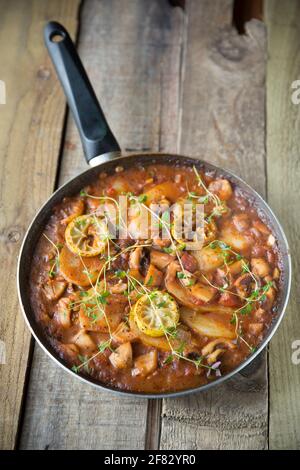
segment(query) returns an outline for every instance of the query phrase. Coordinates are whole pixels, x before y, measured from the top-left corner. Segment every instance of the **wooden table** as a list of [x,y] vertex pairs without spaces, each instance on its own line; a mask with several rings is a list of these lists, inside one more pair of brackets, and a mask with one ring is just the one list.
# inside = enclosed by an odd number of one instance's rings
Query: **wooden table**
[[79,0],[27,0],[25,9],[22,0],[0,1],[0,78],[6,84],[6,105],[0,104],[1,230],[0,340],[5,341],[6,363],[0,366],[0,448],[45,449],[77,448],[88,449],[257,449],[300,448],[300,367],[292,363],[292,342],[300,338],[300,325],[295,287],[300,280],[299,258],[294,256],[294,286],[287,314],[267,353],[262,354],[257,361],[233,379],[211,391],[177,399],[149,400],[122,398],[99,391],[79,382],[56,366],[32,340],[21,315],[16,292],[16,263],[23,235],[36,210],[57,186],[86,168],[78,135],[71,117],[67,113],[64,97],[42,41],[42,26],[50,19],[61,21],[77,39],[78,48],[112,128],[124,151],[164,151],[194,155],[230,169],[243,177],[269,201],[286,229],[294,255],[300,253],[299,235],[300,227],[298,203],[300,168],[299,108],[291,102],[291,82],[300,77],[300,4],[295,0],[281,1],[269,0],[265,3],[264,23],[254,20],[246,24],[246,35],[239,35],[232,23],[233,0],[186,0],[186,9],[170,6],[167,0],[85,0],[81,6]]

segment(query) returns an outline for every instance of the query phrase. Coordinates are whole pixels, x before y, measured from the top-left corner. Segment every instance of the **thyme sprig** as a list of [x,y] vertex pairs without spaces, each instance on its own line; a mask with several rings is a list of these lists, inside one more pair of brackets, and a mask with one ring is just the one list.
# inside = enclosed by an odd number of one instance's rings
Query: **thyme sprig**
[[61,249],[63,245],[59,243],[55,244],[44,232],[43,235],[49,242],[54,248],[56,253],[55,257],[50,270],[47,275],[51,278],[53,278],[55,274],[54,273],[54,269],[56,269],[56,274],[59,270],[60,258],[60,247]]
[[195,166],[193,166],[193,170],[196,176],[197,182],[198,180],[198,186],[204,189],[205,193],[206,193],[203,199],[203,204],[210,202],[208,201],[212,201],[214,205],[214,207],[212,211],[209,216],[206,217],[206,221],[209,223],[214,217],[219,217],[224,213],[228,210],[227,209],[225,203],[215,194],[208,189]]
[[89,365],[91,360],[95,359],[98,356],[106,351],[106,349],[110,349],[113,352],[114,349],[112,348],[111,343],[111,339],[104,341],[98,345],[98,352],[94,354],[94,355],[90,357],[78,355],[79,360],[81,360],[81,364],[77,366],[73,365],[71,369],[73,372],[78,373],[83,367],[89,374],[90,370]]

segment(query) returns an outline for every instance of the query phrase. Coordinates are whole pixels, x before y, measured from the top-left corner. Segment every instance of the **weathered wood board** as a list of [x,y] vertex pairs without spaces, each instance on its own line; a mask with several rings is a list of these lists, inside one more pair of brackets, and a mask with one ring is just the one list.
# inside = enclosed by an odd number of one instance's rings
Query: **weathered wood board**
[[[247,35],[239,36],[232,25],[233,0],[187,0],[185,10],[169,7],[167,0],[85,0],[80,15],[79,50],[111,126],[125,152],[158,150],[190,154],[232,170],[240,175],[269,200],[287,232],[294,256],[294,287],[286,318],[270,345],[270,425],[268,430],[268,388],[266,354],[261,355],[251,366],[227,383],[211,391],[179,399],[150,401],[122,398],[97,391],[79,382],[61,370],[36,346],[25,400],[19,446],[28,449],[91,449],[147,449],[267,448],[269,439],[270,448],[300,448],[299,367],[291,361],[293,341],[300,339],[296,289],[299,273],[297,256],[299,227],[297,201],[299,175],[298,106],[291,103],[291,82],[300,78],[299,47],[299,1],[266,0],[265,19],[268,30],[267,135],[265,109],[266,29],[262,23],[253,21],[246,25]],[[30,338],[19,311],[15,287],[16,260],[22,237],[35,211],[52,191],[58,168],[58,185],[86,168],[76,128],[69,115],[62,156],[59,160],[65,110],[63,95],[42,41],[42,26],[50,19],[61,21],[74,36],[77,29],[79,0],[31,0],[26,3],[16,0],[7,3],[0,0],[0,50],[1,60],[0,79],[6,82],[8,105],[0,105],[1,231],[0,257],[2,269],[0,335],[6,346],[6,365],[0,365],[0,448],[13,448],[16,440],[28,358]],[[265,140],[267,136],[267,166],[265,162]],[[9,38],[11,47],[5,47]]]
[[[265,195],[265,76],[266,54],[266,32],[263,23],[254,20],[246,25],[247,35],[240,36],[231,25],[232,17],[232,1],[206,1],[188,0],[187,5],[187,32],[183,65],[184,73],[181,100],[181,131],[179,149],[181,153],[190,154],[232,170],[241,176],[263,195]],[[212,390],[184,398],[164,400],[162,416],[161,449],[262,449],[267,447],[268,419],[268,402],[266,357],[264,353],[256,363],[227,383]]]
[[[182,9],[171,9],[167,1],[136,0],[129,2],[120,2],[116,0],[86,0],[81,13],[81,24],[78,48],[109,122],[124,151],[157,150],[176,151],[178,124],[181,44],[184,21]],[[37,347],[35,351],[28,392],[21,442],[21,448],[141,449],[158,445],[157,441],[160,410],[159,403],[150,402],[149,413],[147,400],[122,398],[101,392],[79,382],[61,370]],[[59,175],[59,184],[86,168],[79,139],[73,121],[69,119],[65,145]],[[147,434],[147,422],[158,430],[154,433]]]
[[270,378],[270,433],[269,440],[271,449],[300,449],[300,364],[294,361],[299,359],[299,352],[292,362],[292,354],[297,350],[292,348],[294,342],[298,340],[298,352],[300,336],[299,303],[300,263],[299,261],[300,245],[299,235],[300,231],[299,209],[300,153],[300,104],[292,104],[292,82],[300,79],[300,26],[299,22],[300,12],[300,3],[296,0],[282,2],[275,0],[266,0],[266,22],[268,30],[268,51],[269,57],[267,75],[267,140],[268,200],[283,225],[287,235],[292,254],[293,270],[292,290],[289,305],[284,319],[270,346],[269,374]]
[[0,52],[1,60],[0,79],[4,81],[6,86],[6,104],[0,104],[0,171],[1,175],[0,264],[1,273],[0,294],[1,309],[0,324],[0,340],[5,343],[6,355],[6,363],[0,366],[0,449],[10,449],[14,447],[17,432],[30,344],[30,335],[21,315],[17,297],[16,280],[16,267],[18,254],[23,236],[35,211],[52,192],[55,178],[65,107],[60,89],[52,71],[42,39],[42,26],[47,19],[53,17],[64,22],[73,35],[76,30],[78,1],[68,0],[63,2],[56,0],[50,2],[35,0],[24,2],[20,0],[10,2],[0,1]]

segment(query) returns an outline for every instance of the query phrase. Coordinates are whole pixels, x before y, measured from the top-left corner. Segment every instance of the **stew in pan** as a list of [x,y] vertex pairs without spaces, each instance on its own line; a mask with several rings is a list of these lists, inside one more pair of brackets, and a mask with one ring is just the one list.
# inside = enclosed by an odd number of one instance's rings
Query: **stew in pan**
[[36,248],[31,267],[30,286],[31,300],[36,318],[48,339],[57,352],[76,373],[91,375],[95,380],[121,390],[157,393],[197,387],[231,371],[255,350],[264,337],[276,313],[276,301],[281,279],[280,258],[275,237],[263,216],[235,184],[210,172],[187,166],[150,165],[126,169],[117,166],[113,174],[100,173],[99,177],[77,195],[64,200],[56,206]]

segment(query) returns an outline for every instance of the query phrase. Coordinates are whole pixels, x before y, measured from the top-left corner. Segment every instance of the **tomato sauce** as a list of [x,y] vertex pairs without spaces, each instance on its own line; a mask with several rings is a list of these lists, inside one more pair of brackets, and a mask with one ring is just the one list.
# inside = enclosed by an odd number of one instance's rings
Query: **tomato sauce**
[[[281,279],[280,259],[275,236],[261,214],[234,183],[224,178],[217,177],[212,173],[186,166],[151,165],[126,169],[119,167],[110,175],[102,173],[76,196],[67,198],[55,207],[36,248],[32,262],[30,278],[31,300],[37,322],[41,325],[48,340],[68,366],[77,374],[92,376],[95,380],[115,389],[151,393],[175,391],[196,387],[211,382],[233,370],[251,354],[264,338],[274,318]],[[189,249],[189,239],[174,237],[174,215],[169,211],[173,204],[178,204],[181,211],[185,204],[191,204],[193,215],[197,204],[203,205],[203,246],[196,250]],[[146,239],[141,237],[141,212],[151,219],[153,204],[162,204],[169,218],[159,214],[154,220],[160,234],[164,228],[167,238],[153,237],[148,231]],[[119,225],[125,223],[118,207],[120,195],[125,197],[128,204],[126,215],[129,232],[125,238],[112,237],[110,229],[112,211]],[[197,228],[192,214],[192,226],[195,232]]]

